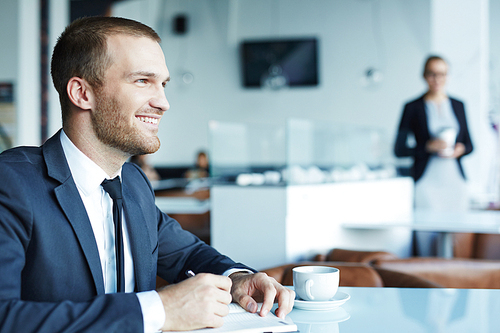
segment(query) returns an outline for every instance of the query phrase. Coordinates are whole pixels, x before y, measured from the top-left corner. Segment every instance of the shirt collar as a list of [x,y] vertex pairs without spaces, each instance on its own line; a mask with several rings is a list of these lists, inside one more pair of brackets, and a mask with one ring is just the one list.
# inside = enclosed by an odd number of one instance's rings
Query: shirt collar
[[[102,181],[108,177],[105,171],[76,147],[67,136],[63,130],[61,133],[60,138],[63,150],[67,160],[71,173],[76,185],[81,191],[83,194],[87,196],[100,189]],[[121,167],[117,174],[121,178]]]

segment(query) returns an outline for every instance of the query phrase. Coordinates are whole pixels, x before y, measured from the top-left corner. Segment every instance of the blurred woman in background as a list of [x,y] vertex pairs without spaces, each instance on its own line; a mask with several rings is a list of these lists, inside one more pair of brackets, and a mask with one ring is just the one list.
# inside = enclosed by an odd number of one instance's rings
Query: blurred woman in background
[[[428,86],[427,92],[417,99],[406,104],[404,108],[396,139],[395,152],[397,157],[412,157],[414,161],[411,174],[415,181],[415,209],[450,211],[464,211],[468,209],[468,197],[466,189],[466,178],[460,159],[471,152],[473,148],[466,121],[464,106],[462,102],[447,95],[446,90],[446,85],[448,70],[448,63],[440,56],[430,56],[425,63],[423,76]],[[417,251],[419,255],[435,255],[434,235],[421,236],[428,233],[419,233],[417,235]],[[415,140],[408,140],[412,135]]]

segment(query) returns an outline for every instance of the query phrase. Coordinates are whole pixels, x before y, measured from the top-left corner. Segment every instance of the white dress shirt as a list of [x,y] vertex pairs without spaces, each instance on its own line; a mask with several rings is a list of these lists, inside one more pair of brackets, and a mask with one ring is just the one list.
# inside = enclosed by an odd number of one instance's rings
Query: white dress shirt
[[[466,181],[463,177],[456,159],[454,158],[443,158],[438,155],[434,154],[430,156],[424,172],[421,178],[415,183],[415,207],[421,209],[461,212],[468,210],[469,201]],[[430,101],[425,101],[425,108],[428,124],[429,134],[433,137],[439,137],[439,134],[443,129],[452,128],[457,134],[460,128],[458,121],[452,107],[451,100],[446,98],[440,105]],[[430,252],[426,255],[432,255]]]
[[[112,200],[107,192],[102,188],[101,184],[104,179],[109,178],[105,171],[79,150],[69,139],[65,133],[61,131],[61,144],[74,180],[87,212],[94,234],[100,258],[106,293],[116,293],[116,273],[114,224],[112,214]],[[165,315],[162,302],[156,290],[137,293],[142,312],[145,332],[157,332],[164,323]],[[133,292],[135,285],[134,268],[125,216],[122,216],[122,220],[124,251],[125,292]],[[121,169],[112,177],[121,176]]]

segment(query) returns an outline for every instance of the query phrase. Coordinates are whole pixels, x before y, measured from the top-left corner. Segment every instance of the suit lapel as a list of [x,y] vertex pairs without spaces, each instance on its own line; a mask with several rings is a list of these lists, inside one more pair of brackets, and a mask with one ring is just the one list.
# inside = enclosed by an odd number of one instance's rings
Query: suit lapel
[[430,134],[428,124],[427,112],[426,110],[424,96],[422,96],[419,101],[419,107],[422,111],[417,114],[419,114],[421,118],[419,122],[420,123],[422,124],[422,133],[424,136],[424,142],[425,142],[430,139]]
[[59,181],[61,184],[55,188],[55,194],[59,203],[74,231],[88,263],[96,288],[98,294],[105,294],[103,275],[97,246],[91,224],[79,193],[73,179],[60,143],[60,131],[43,145],[43,152],[49,176]]
[[462,128],[463,126],[463,120],[460,113],[459,112],[460,107],[456,100],[455,100],[451,98],[450,99],[452,107],[452,110],[459,124],[459,127]]

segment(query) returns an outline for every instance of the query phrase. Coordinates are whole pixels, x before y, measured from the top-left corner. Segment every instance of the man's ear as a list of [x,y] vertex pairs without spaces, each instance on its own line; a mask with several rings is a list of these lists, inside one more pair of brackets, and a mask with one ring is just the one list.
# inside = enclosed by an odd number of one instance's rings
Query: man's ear
[[93,109],[95,100],[94,92],[86,80],[78,77],[72,77],[68,82],[67,87],[67,91],[70,102],[79,108],[84,110],[88,110]]

